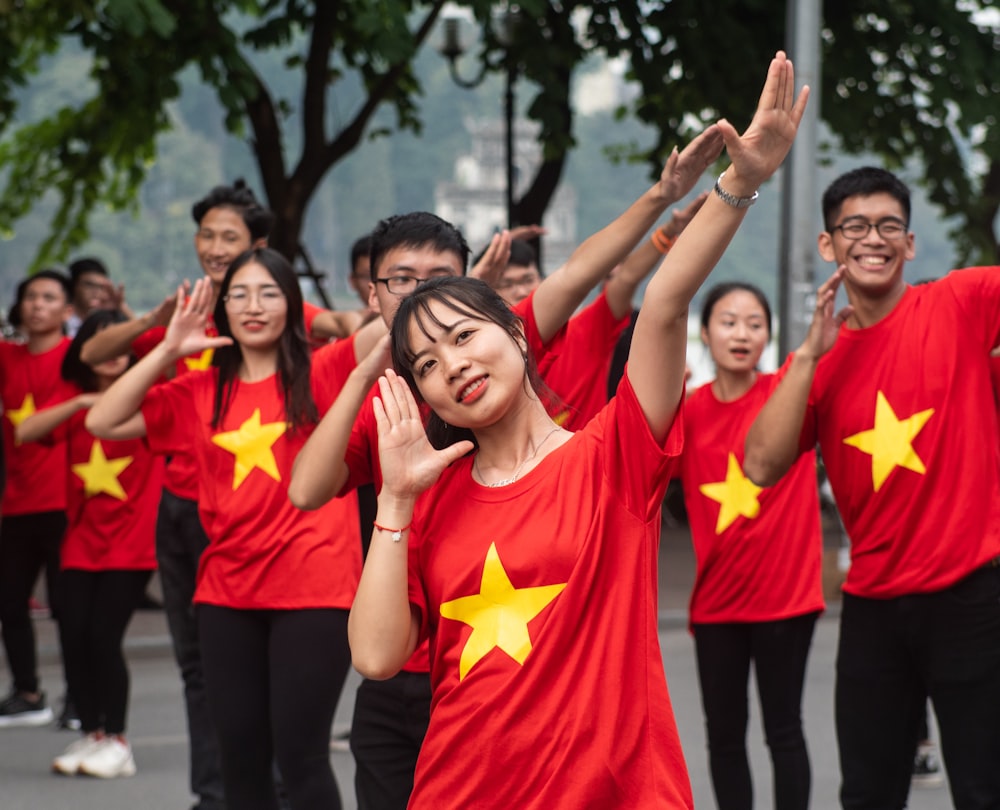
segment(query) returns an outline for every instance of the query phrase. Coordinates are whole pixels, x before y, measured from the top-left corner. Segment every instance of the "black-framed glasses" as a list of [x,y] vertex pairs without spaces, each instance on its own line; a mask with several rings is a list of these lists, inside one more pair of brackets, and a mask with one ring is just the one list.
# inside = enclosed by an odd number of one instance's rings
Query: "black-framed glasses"
[[890,240],[900,239],[906,235],[908,226],[903,220],[893,217],[887,217],[873,223],[862,218],[851,219],[832,227],[831,231],[840,230],[846,239],[854,241],[867,237],[873,227],[877,232],[883,239]]
[[417,288],[431,279],[422,279],[410,276],[394,276],[386,278],[376,278],[374,282],[384,284],[389,292],[395,295],[405,296],[414,292]]

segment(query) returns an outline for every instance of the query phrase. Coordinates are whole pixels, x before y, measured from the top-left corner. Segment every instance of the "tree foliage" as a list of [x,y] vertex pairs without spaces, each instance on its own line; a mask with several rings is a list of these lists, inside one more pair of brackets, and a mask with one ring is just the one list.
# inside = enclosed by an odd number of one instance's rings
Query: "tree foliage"
[[[0,0],[0,229],[8,230],[48,191],[60,200],[38,261],[61,257],[86,236],[88,217],[99,203],[128,208],[156,157],[157,136],[171,128],[170,105],[180,94],[182,72],[194,67],[225,110],[225,127],[251,143],[268,203],[278,216],[273,243],[289,255],[295,253],[307,208],[324,176],[365,138],[386,134],[390,127],[374,124],[379,108],[393,110],[393,130],[421,131],[421,86],[413,69],[414,57],[427,42],[445,0]],[[521,0],[514,29],[506,39],[496,24],[494,5],[486,0],[462,0],[482,29],[476,58],[486,72],[516,71],[519,93],[530,87],[527,112],[540,123],[545,162],[516,205],[519,222],[540,221],[575,141],[570,91],[572,75],[592,52],[626,57],[640,93],[620,111],[654,126],[659,136],[653,147],[631,147],[619,153],[659,166],[670,147],[722,113],[739,125],[749,120],[759,88],[761,64],[785,42],[785,4],[764,0]],[[827,0],[823,31],[822,117],[843,149],[878,153],[892,167],[919,161],[931,198],[960,221],[955,240],[963,259],[996,260],[995,220],[1000,201],[1000,137],[996,125],[998,33],[976,22],[975,12],[996,6],[994,0],[867,0]],[[51,55],[69,43],[89,56],[84,99],[65,102],[55,113],[26,119],[18,108],[19,91]],[[276,70],[297,76],[295,94],[281,94],[272,80]]]

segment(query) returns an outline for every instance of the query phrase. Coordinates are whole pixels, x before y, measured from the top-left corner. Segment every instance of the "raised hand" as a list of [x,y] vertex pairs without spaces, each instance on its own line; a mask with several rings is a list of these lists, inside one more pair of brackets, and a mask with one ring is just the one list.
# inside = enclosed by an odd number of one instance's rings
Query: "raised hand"
[[682,209],[673,209],[671,213],[671,218],[667,226],[668,235],[675,239],[687,226],[706,201],[709,191],[703,191]]
[[211,283],[206,277],[196,281],[189,296],[185,297],[185,285],[180,285],[177,290],[174,302],[174,309],[163,340],[163,347],[171,355],[177,358],[199,353],[209,348],[217,348],[233,344],[232,338],[223,336],[213,337],[207,336],[205,332],[208,320],[214,308],[215,296]]
[[494,234],[489,245],[481,258],[469,272],[469,277],[480,279],[491,287],[495,289],[510,259],[512,237],[510,231],[505,230]]
[[845,268],[842,264],[827,281],[822,284],[817,291],[815,308],[810,327],[801,349],[816,360],[831,349],[835,342],[841,326],[853,312],[853,308],[848,306],[835,313],[834,309],[836,294],[845,273]]
[[378,382],[380,394],[373,402],[378,435],[380,467],[383,475],[383,492],[399,499],[414,498],[434,484],[450,464],[473,449],[472,441],[461,441],[439,451],[430,444],[414,397],[404,380],[388,368]]
[[696,137],[680,153],[675,147],[668,158],[661,175],[658,185],[658,191],[668,205],[683,198],[696,184],[704,172],[720,155],[723,144],[723,137],[718,125],[712,124]]
[[790,149],[807,104],[809,88],[804,86],[796,99],[794,91],[795,78],[792,64],[783,51],[779,51],[770,63],[766,80],[753,119],[741,137],[732,125],[724,119],[718,122],[732,166],[732,174],[738,176],[741,185],[745,184],[746,188],[735,186],[725,188],[742,197],[748,189],[754,190],[774,173]]

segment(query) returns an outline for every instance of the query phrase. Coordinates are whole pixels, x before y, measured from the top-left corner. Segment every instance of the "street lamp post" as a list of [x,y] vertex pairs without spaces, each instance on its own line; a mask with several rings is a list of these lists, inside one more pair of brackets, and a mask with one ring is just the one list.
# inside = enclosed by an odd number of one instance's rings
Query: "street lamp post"
[[[513,12],[506,10],[497,17],[497,39],[505,47],[503,60],[505,81],[504,110],[505,176],[505,202],[507,225],[512,228],[515,224],[514,207],[514,108],[515,104],[514,87],[517,78],[515,61],[510,52],[511,39],[515,16]],[[492,66],[485,62],[474,79],[465,79],[460,75],[457,62],[464,54],[466,50],[461,41],[460,32],[461,17],[452,16],[443,18],[443,40],[439,52],[448,60],[450,77],[459,86],[466,89],[478,87],[485,79]]]

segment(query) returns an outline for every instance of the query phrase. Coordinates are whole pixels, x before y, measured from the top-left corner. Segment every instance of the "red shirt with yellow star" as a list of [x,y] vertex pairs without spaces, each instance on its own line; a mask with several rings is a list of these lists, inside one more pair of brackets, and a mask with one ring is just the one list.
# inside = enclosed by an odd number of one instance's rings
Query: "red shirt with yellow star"
[[958,270],[935,282],[909,287],[892,312],[874,326],[855,330],[842,327],[833,348],[819,362],[811,391],[801,441],[802,448],[811,448],[818,441],[851,546],[851,564],[844,590],[862,597],[883,598],[942,590],[1000,554],[1000,447],[996,411],[988,406],[993,396],[987,355],[1000,341],[1000,266]]
[[814,452],[804,453],[776,485],[762,490],[745,477],[742,470],[745,438],[751,424],[779,381],[775,374],[759,374],[752,387],[740,398],[727,402],[717,399],[710,383],[694,391],[684,404],[685,433],[681,477],[697,566],[689,613],[691,623],[754,622],[778,620],[824,609],[821,578],[822,544]]
[[[167,468],[164,484],[168,490],[176,496],[190,500],[196,500],[198,491],[198,470],[195,460],[189,451],[179,447],[171,457]],[[201,371],[210,369],[214,355],[214,349],[208,348],[197,354],[181,358],[177,361],[174,372],[175,378],[191,371]],[[167,327],[157,326],[149,329],[133,341],[132,348],[137,357],[142,358],[164,339]],[[322,309],[305,301],[303,307],[307,335],[310,333],[312,322]],[[206,336],[216,337],[219,333],[210,315],[205,331]]]
[[540,376],[561,401],[548,409],[554,420],[568,430],[576,431],[584,427],[607,402],[607,380],[613,352],[618,339],[630,321],[631,312],[619,319],[615,318],[608,304],[606,295],[603,291],[593,302],[571,318],[557,347],[546,353],[539,366]]
[[70,474],[67,511],[68,527],[61,551],[63,569],[100,570],[151,570],[156,568],[155,543],[155,526],[163,475],[164,460],[152,454],[145,439],[113,440],[97,439],[85,429],[86,411],[78,411],[67,423]]
[[197,496],[201,520],[210,542],[201,558],[194,601],[240,609],[350,608],[360,575],[361,551],[357,499],[335,499],[319,510],[303,511],[293,506],[286,492],[293,462],[311,430],[290,431],[286,425],[284,403],[276,375],[255,383],[236,382],[230,405],[218,429],[211,425],[218,370],[212,369],[184,375],[149,391],[141,407],[153,451],[169,454],[184,446],[191,448],[199,472]]
[[7,474],[7,483],[2,502],[2,515],[12,516],[64,510],[66,506],[66,488],[67,462],[65,441],[53,436],[46,437],[38,441],[16,444],[14,437],[15,426],[37,411],[61,402],[74,395],[75,389],[61,377],[61,364],[71,341],[65,337],[53,348],[38,354],[31,353],[26,345],[0,341],[0,399],[3,409],[3,445]]
[[422,618],[421,636],[430,638],[433,697],[429,727],[417,763],[411,810],[459,807],[548,810],[552,808],[691,808],[693,799],[668,693],[657,632],[657,566],[662,496],[683,442],[680,415],[662,446],[654,440],[627,377],[616,398],[591,423],[513,484],[495,489],[481,486],[472,479],[472,456],[456,461],[418,502],[410,545],[410,600]]

